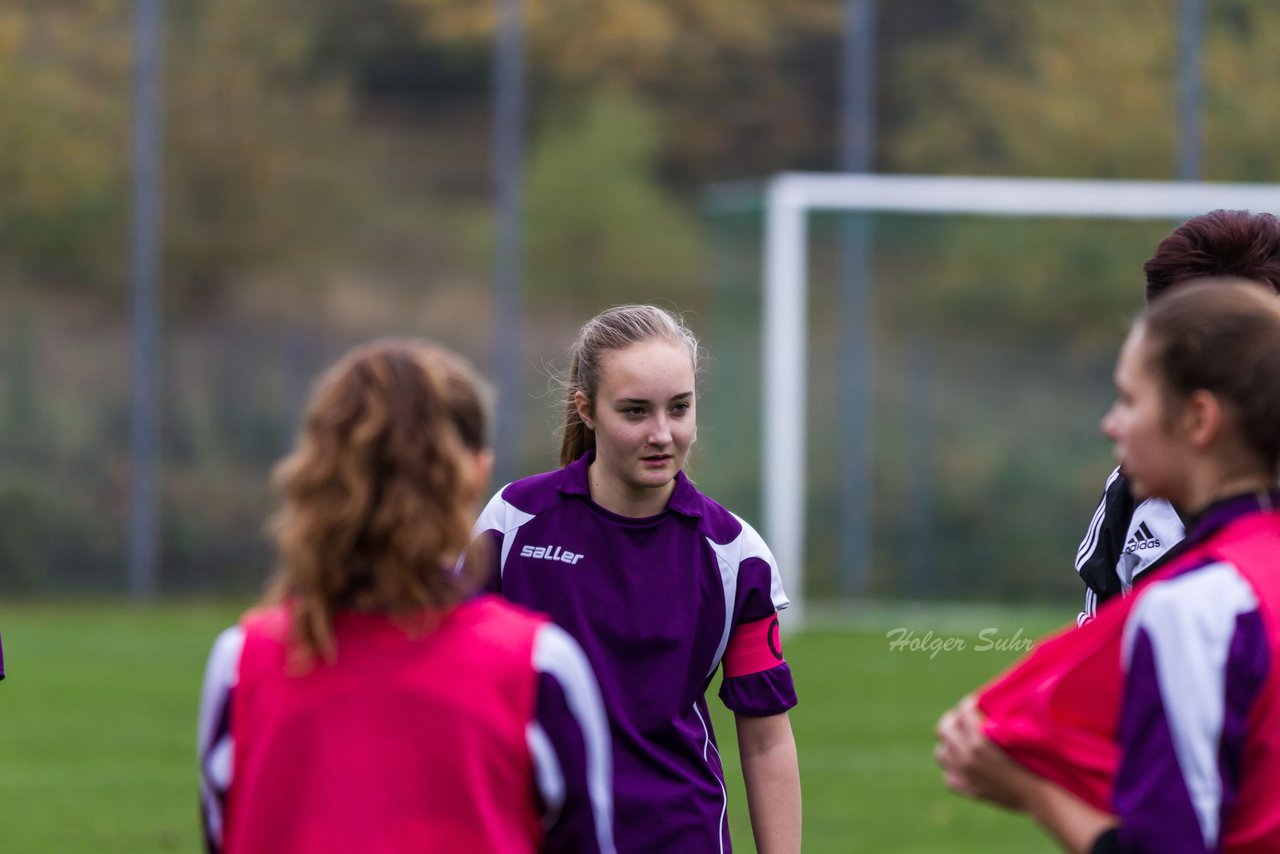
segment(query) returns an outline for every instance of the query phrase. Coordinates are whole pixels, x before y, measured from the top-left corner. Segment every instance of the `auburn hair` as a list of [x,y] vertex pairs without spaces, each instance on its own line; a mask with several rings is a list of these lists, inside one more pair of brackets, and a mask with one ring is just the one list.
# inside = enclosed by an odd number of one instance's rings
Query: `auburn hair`
[[1267,287],[1274,293],[1280,293],[1280,221],[1270,213],[1252,213],[1246,210],[1228,210],[1220,209],[1188,219],[1161,242],[1152,256],[1144,265],[1147,301],[1151,302],[1177,284],[1199,279],[1229,277],[1253,280]]
[[484,484],[476,482],[475,455],[488,447],[489,391],[464,359],[444,349],[418,340],[384,339],[354,349],[320,377],[309,399],[295,448],[276,466],[272,478],[282,502],[270,525],[278,555],[276,572],[268,588],[267,601],[288,603],[293,637],[304,659],[335,660],[334,616],[343,609],[407,615],[453,606],[473,590],[484,561],[464,559],[472,541],[473,512]]
[[1280,301],[1255,282],[1231,279],[1215,279],[1188,283],[1170,292],[1148,308],[1139,321],[1143,329],[1147,366],[1161,382],[1167,403],[1177,403],[1199,389],[1212,393],[1235,414],[1245,446],[1263,461],[1274,478],[1280,465]]

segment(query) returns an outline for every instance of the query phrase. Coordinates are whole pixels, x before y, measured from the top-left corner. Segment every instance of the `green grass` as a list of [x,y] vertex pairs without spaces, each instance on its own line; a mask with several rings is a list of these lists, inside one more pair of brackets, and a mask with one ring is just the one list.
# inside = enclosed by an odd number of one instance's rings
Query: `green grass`
[[194,722],[204,661],[215,633],[235,618],[238,607],[170,605],[140,609],[116,603],[57,606],[26,603],[0,611],[7,675],[0,687],[0,845],[6,852],[194,852],[199,850],[194,752]]
[[[169,604],[147,608],[118,603],[67,605],[10,602],[0,610],[8,677],[0,686],[0,847],[6,852],[195,852],[199,850],[194,759],[194,718],[205,656],[216,633],[238,616],[239,604]],[[806,852],[1021,852],[1051,849],[1045,837],[1022,818],[952,796],[943,789],[931,757],[934,721],[952,702],[1015,658],[1015,652],[977,651],[980,630],[993,626],[1001,637],[1041,635],[1069,614],[974,608],[922,609],[871,609],[830,619],[814,614],[815,628],[787,639],[787,656],[795,672],[801,703],[791,714],[799,748],[804,791]],[[731,818],[737,851],[753,851],[737,761],[732,720],[713,698],[718,733],[731,784]],[[922,636],[961,638],[967,648],[940,653],[891,649],[885,632],[900,625]]]

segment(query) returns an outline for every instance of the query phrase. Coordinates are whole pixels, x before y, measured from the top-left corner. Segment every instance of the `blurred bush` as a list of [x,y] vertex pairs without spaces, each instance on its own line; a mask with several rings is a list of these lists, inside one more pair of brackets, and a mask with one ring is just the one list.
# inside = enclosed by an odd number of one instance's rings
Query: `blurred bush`
[[602,96],[577,110],[561,110],[540,135],[530,163],[527,187],[529,284],[535,297],[554,302],[561,293],[589,293],[603,304],[679,298],[697,287],[702,272],[700,224],[657,180],[657,158],[660,142],[654,117],[633,100],[622,96]]

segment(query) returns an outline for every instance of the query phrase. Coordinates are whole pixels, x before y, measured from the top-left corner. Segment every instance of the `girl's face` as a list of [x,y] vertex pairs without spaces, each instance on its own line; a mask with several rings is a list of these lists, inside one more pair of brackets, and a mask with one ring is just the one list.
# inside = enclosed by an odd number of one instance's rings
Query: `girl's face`
[[599,385],[593,402],[580,392],[575,397],[578,412],[587,426],[595,431],[596,458],[591,471],[592,496],[600,505],[624,515],[651,515],[662,511],[674,487],[674,478],[684,465],[689,449],[696,437],[695,373],[689,353],[681,345],[655,338],[605,354],[601,360]]
[[1142,324],[1137,324],[1129,334],[1122,348],[1115,372],[1117,399],[1102,420],[1101,431],[1114,443],[1114,452],[1124,474],[1128,479],[1135,498],[1140,500],[1155,496],[1165,498],[1177,505],[1181,497],[1183,473],[1190,458],[1191,443],[1180,428],[1176,414],[1167,410],[1161,379],[1153,373],[1148,363],[1146,335]]

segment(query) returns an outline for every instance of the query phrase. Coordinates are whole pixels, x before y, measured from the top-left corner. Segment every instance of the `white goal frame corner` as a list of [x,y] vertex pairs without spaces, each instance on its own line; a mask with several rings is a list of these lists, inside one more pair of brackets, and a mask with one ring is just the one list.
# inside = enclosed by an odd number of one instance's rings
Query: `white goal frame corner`
[[813,211],[877,212],[1034,217],[1068,217],[1141,220],[1184,219],[1219,208],[1280,213],[1280,185],[1167,181],[1145,181],[783,172],[767,180],[764,197],[764,223],[762,339],[762,430],[761,455],[763,532],[775,556],[792,606],[784,611],[784,622],[791,630],[804,626],[806,608],[804,555],[807,415],[806,372],[808,343],[807,314],[807,217]]

